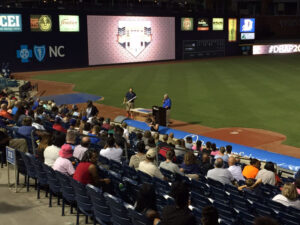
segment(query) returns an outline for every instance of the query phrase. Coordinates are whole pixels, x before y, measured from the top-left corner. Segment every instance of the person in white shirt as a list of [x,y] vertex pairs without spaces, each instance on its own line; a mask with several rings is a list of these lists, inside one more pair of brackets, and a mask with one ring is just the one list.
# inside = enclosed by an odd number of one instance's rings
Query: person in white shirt
[[146,158],[145,160],[140,162],[139,165],[138,170],[147,174],[151,176],[152,177],[156,177],[160,179],[164,179],[164,177],[162,173],[161,173],[159,169],[154,163],[155,157],[156,159],[156,153],[157,153],[155,149],[149,149],[146,154]]
[[54,163],[59,156],[59,152],[61,148],[61,147],[65,142],[66,135],[64,133],[54,134],[54,140],[52,145],[47,147],[46,148],[44,151],[44,163],[49,166],[52,167]]
[[115,145],[115,139],[113,137],[109,137],[107,140],[107,144],[106,144],[105,148],[100,151],[100,155],[112,160],[119,162],[121,162],[121,158],[123,151],[121,148],[116,148]]
[[257,172],[256,179],[262,179],[262,183],[265,184],[275,185],[276,184],[275,173],[274,163],[270,162],[266,162],[264,169],[260,170],[258,173]]
[[287,183],[283,185],[282,193],[275,196],[272,200],[287,206],[293,207],[300,210],[300,200],[298,199],[299,195],[298,196],[297,190],[295,184],[291,183]]
[[243,175],[242,176],[242,171],[240,166],[235,165],[236,163],[236,159],[232,156],[230,156],[228,160],[229,169],[228,167],[228,169],[234,178],[235,180],[240,181],[240,180],[245,181],[245,179]]
[[128,126],[126,122],[123,122],[122,124],[123,132],[123,136],[127,141],[129,144],[129,133]]
[[73,158],[74,157],[78,159],[81,160],[85,152],[87,151],[90,144],[90,138],[88,137],[82,137],[80,145],[75,146],[73,154]]

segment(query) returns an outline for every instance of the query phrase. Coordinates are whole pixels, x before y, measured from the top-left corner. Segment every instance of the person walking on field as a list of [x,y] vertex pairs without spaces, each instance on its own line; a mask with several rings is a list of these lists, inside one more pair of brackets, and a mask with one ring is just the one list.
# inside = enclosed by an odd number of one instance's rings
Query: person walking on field
[[126,105],[126,112],[127,112],[126,116],[130,118],[132,117],[131,112],[130,114],[130,110],[134,108],[134,102],[137,96],[136,95],[134,91],[133,93],[133,88],[129,88],[129,90],[126,94],[124,98],[123,103],[124,104]]

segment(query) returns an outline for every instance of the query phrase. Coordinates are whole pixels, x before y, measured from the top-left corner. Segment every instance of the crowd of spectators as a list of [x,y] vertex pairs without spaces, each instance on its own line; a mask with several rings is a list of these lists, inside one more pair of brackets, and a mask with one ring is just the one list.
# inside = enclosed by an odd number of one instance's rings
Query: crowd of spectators
[[[88,101],[86,107],[79,110],[76,105],[71,106],[63,105],[57,106],[54,101],[44,101],[37,99],[20,100],[10,96],[3,96],[1,100],[0,117],[1,115],[0,143],[1,151],[6,146],[10,146],[22,152],[30,152],[39,160],[55,170],[67,175],[84,184],[91,184],[99,187],[108,192],[112,191],[110,178],[100,176],[97,167],[99,163],[99,156],[120,163],[124,163],[137,170],[162,180],[168,180],[159,169],[164,169],[176,175],[190,179],[199,180],[201,176],[217,181],[224,185],[231,185],[241,192],[259,193],[259,185],[266,184],[282,188],[282,193],[275,196],[272,200],[287,206],[291,206],[300,210],[300,201],[298,195],[300,191],[300,184],[299,171],[295,183],[283,183],[276,171],[274,163],[267,161],[262,169],[259,159],[251,159],[250,165],[243,165],[239,160],[239,156],[232,154],[232,146],[217,148],[216,144],[208,142],[204,143],[199,140],[194,144],[192,137],[176,140],[173,133],[161,135],[156,130],[134,133],[130,133],[127,124],[117,125],[111,122],[109,118],[103,118],[92,102]],[[159,216],[154,200],[155,191],[154,187],[148,184],[143,184],[138,194],[135,209],[145,215],[156,224],[197,224],[196,220],[189,207],[189,187],[183,182],[174,182],[170,194],[174,199],[175,205],[166,207]],[[218,212],[214,207],[209,206],[202,209],[202,225],[218,224]],[[33,140],[33,146],[28,145],[28,140]],[[262,224],[258,219],[254,224]]]

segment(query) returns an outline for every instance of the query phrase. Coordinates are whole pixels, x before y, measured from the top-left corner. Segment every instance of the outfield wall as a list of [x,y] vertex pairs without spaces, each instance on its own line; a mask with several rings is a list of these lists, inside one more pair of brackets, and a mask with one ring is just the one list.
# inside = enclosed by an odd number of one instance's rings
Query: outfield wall
[[[75,11],[26,10],[0,9],[0,63],[9,62],[12,71],[26,71],[74,68],[98,65],[109,65],[113,64],[175,60],[242,55],[240,43],[253,44],[255,40],[241,40],[240,25],[240,20],[233,16],[207,15],[149,15],[139,13],[134,16],[122,16],[126,13],[113,13],[109,15]],[[283,21],[278,18],[276,25],[269,29],[273,31],[280,25],[288,29],[282,29],[291,35],[292,30],[288,21],[293,21],[292,17]],[[257,38],[263,38],[265,30],[256,22],[257,29],[256,33],[247,33],[246,38]],[[228,18],[236,18],[235,28],[230,27]],[[256,19],[266,27],[272,20],[268,18],[268,23],[261,19]],[[282,37],[279,30],[275,35]]]

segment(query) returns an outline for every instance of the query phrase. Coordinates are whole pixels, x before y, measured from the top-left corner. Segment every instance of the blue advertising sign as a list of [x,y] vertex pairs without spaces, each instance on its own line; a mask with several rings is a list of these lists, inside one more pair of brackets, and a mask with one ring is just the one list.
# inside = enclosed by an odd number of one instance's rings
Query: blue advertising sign
[[22,18],[21,14],[0,14],[0,32],[22,32]]
[[16,162],[15,155],[15,149],[11,148],[7,146],[6,149],[6,158],[7,162],[13,165],[15,165],[15,160]]
[[240,21],[240,32],[247,33],[254,33],[255,31],[255,19],[253,18],[241,18]]

